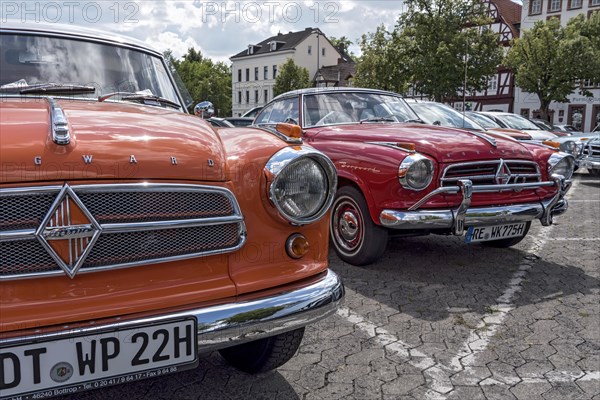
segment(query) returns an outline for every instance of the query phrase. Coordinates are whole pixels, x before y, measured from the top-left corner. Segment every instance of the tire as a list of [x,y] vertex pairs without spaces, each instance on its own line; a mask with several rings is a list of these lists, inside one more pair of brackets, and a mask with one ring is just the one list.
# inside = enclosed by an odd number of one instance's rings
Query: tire
[[588,169],[588,173],[593,176],[596,177],[600,177],[600,169]]
[[363,266],[374,262],[382,256],[387,246],[388,233],[386,229],[375,224],[371,219],[366,201],[359,190],[350,186],[344,186],[337,191],[336,198],[333,204],[330,221],[330,235],[334,249],[339,257],[344,261],[357,266]]
[[502,239],[490,241],[482,242],[481,244],[488,247],[501,248],[506,248],[511,247],[517,244],[523,240],[526,236],[531,226],[531,222],[527,222],[525,227],[525,231],[523,235],[518,237]]
[[229,364],[242,371],[252,374],[266,372],[274,369],[284,364],[292,358],[298,349],[302,340],[305,328],[301,328],[295,330],[250,342],[219,350],[220,354]]

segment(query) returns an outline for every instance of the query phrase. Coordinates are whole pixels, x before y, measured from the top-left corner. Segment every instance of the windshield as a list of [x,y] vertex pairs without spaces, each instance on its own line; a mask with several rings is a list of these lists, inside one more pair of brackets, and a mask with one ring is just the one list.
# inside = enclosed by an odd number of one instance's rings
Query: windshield
[[180,104],[177,94],[164,63],[161,58],[141,51],[105,44],[53,37],[18,34],[0,34],[0,94],[16,92],[11,89],[47,84],[62,85],[81,85],[94,87],[96,92],[86,93],[76,93],[75,97],[95,98],[109,93],[120,92],[141,92],[164,98]]
[[496,117],[506,124],[510,128],[521,130],[541,130],[537,125],[521,116],[514,114],[501,114]]
[[401,97],[386,94],[363,92],[342,92],[338,93],[326,93],[305,95],[303,106],[303,127],[341,124],[367,122],[404,122],[417,120],[418,118]]
[[501,128],[501,126],[494,121],[480,114],[478,114],[474,112],[466,112],[466,115],[473,120],[486,129]]
[[452,108],[443,104],[427,102],[423,103],[415,103],[411,104],[412,107],[422,120],[428,124],[449,127],[463,128],[475,130],[484,130],[483,128],[459,112]]

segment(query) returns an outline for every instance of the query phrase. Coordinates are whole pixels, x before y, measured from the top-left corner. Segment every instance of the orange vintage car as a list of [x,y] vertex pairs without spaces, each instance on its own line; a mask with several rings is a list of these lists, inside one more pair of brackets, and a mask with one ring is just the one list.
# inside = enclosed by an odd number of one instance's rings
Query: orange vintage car
[[302,143],[298,126],[283,124],[274,129],[236,128],[218,130],[186,111],[186,99],[162,56],[140,43],[102,33],[42,26],[28,27],[3,25],[0,31],[0,117],[1,121],[0,240],[0,398],[45,398],[178,371],[198,364],[198,352],[217,350],[233,365],[249,373],[274,369],[291,358],[300,344],[305,326],[334,312],[345,292],[339,277],[328,269],[328,213],[336,187],[335,167],[325,155]]

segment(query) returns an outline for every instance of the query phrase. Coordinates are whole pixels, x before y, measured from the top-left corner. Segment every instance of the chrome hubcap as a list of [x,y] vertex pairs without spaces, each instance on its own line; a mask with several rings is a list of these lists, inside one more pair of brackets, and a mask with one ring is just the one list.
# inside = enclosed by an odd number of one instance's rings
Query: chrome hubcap
[[358,226],[359,225],[357,216],[353,212],[349,211],[345,211],[340,217],[339,222],[339,228],[341,236],[346,240],[349,241],[355,240],[359,231]]
[[362,216],[357,206],[352,199],[344,198],[340,198],[334,206],[331,224],[333,240],[340,251],[352,253],[356,251],[361,247],[363,237]]

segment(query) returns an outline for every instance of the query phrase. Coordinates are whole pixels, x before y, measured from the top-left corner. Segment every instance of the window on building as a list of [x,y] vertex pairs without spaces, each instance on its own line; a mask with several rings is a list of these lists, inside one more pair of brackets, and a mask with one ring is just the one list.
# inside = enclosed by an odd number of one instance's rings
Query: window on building
[[557,18],[560,22],[560,14],[556,15],[550,15],[546,17],[546,20],[549,20],[553,18]]
[[582,6],[583,0],[569,0],[568,4],[568,8],[571,9],[581,8]]
[[257,82],[259,79],[259,68],[257,67],[255,67],[254,72],[254,78]]
[[326,49],[327,48],[323,47],[321,52],[323,57],[324,56],[326,55]]
[[240,91],[238,91],[238,103],[241,104],[242,102],[242,92]]
[[247,89],[245,92],[245,97],[246,103],[249,103],[250,96],[249,93],[250,93]]
[[541,13],[542,5],[542,0],[531,0],[529,4],[530,4],[530,7],[529,14],[532,15],[540,14]]
[[590,7],[595,6],[600,6],[600,0],[589,0],[589,5]]
[[242,70],[240,69],[238,69],[238,82],[241,82],[242,80]]
[[266,104],[268,101],[268,89],[265,89],[264,92],[264,103]]
[[488,91],[493,92],[495,92],[497,89],[497,76],[495,75],[491,77],[488,82]]
[[311,55],[312,53],[312,46],[309,45],[308,48],[308,55]]
[[562,6],[562,0],[549,0],[548,7],[548,12],[558,12],[561,10]]
[[251,80],[249,78],[250,75],[249,74],[249,68],[246,68],[245,72],[247,73],[245,73],[246,77],[246,81],[247,81]]
[[264,66],[263,77],[264,80],[267,80],[268,78],[268,67],[266,66]]
[[273,65],[273,76],[272,74],[273,79],[275,79],[277,74],[277,65]]
[[528,108],[524,108],[520,110],[520,115],[526,118],[529,118],[530,109]]
[[255,90],[254,95],[255,103],[258,104],[259,102],[259,91],[257,90]]

